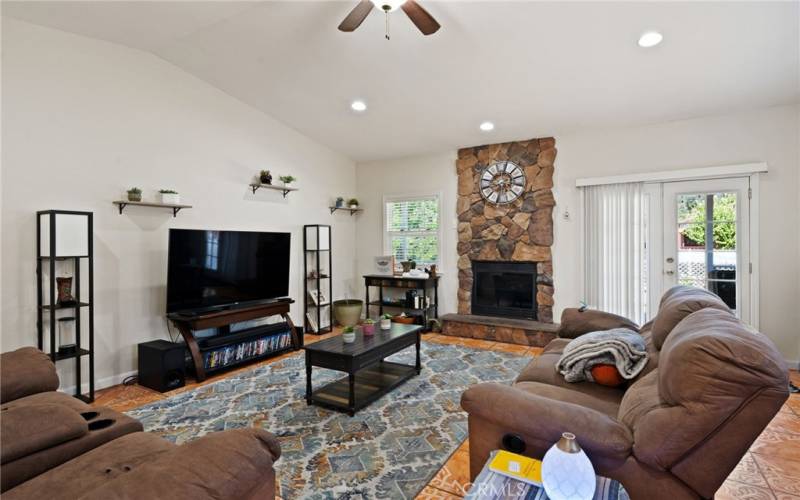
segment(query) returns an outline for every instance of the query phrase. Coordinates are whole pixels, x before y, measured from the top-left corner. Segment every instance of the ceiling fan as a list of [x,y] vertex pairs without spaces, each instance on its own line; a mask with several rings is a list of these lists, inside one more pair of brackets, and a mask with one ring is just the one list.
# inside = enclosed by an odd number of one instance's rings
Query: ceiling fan
[[359,4],[351,11],[338,27],[339,30],[346,32],[351,32],[359,27],[375,6],[384,11],[386,15],[386,39],[389,40],[389,13],[398,9],[402,9],[420,31],[425,35],[430,35],[436,32],[440,27],[439,23],[422,7],[415,0],[360,0]]

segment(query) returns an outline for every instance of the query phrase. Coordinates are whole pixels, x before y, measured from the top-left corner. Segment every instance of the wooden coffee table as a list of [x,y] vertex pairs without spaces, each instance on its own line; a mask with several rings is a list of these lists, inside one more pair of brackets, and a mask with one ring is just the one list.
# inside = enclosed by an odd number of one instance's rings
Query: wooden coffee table
[[[376,326],[375,334],[369,337],[357,332],[355,343],[344,343],[340,335],[304,346],[306,358],[306,399],[308,404],[315,404],[347,412],[352,416],[358,411],[421,372],[420,346],[422,326],[392,323],[391,330],[381,330]],[[315,366],[346,372],[347,376],[312,391],[312,368]],[[410,346],[416,346],[416,362],[414,366],[387,361],[383,359]]]

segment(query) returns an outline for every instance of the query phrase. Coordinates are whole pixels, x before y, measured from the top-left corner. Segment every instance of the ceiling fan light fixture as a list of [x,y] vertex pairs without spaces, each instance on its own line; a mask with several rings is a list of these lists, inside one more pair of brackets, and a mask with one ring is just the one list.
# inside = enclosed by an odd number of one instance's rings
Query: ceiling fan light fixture
[[406,0],[370,0],[377,8],[386,12],[391,12],[398,9],[404,4]]

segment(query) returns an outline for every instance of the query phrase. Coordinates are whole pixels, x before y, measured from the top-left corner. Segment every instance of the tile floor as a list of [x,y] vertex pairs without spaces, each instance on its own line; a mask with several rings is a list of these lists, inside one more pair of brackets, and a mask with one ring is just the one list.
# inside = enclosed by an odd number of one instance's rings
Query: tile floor
[[[739,499],[800,500],[800,394],[794,394],[787,402],[751,448],[714,497],[718,500]],[[452,454],[448,461],[418,496],[418,500],[448,500],[462,498],[469,487],[469,445],[468,440]],[[239,369],[214,376],[201,383],[192,382],[180,389],[162,394],[138,385],[125,386],[121,385],[98,391],[95,404],[123,411],[219,380],[239,371],[253,369],[253,364]],[[476,348],[511,352],[532,357],[541,353],[540,348],[501,343],[483,340],[457,338],[434,334],[424,334],[424,341],[448,344],[458,344]],[[340,334],[339,330],[325,335],[305,335],[306,344]],[[800,385],[800,374],[794,370],[790,375],[795,385]],[[256,365],[263,365],[293,354],[288,353],[277,357],[263,361]]]

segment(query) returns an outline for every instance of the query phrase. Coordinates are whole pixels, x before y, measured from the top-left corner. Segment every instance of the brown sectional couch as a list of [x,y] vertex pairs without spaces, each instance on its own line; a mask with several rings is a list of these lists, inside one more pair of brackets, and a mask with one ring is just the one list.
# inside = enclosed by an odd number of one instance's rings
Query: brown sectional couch
[[[706,291],[677,286],[664,294],[657,317],[639,329],[626,319],[596,311],[566,310],[562,319],[561,338],[554,340],[524,369],[513,386],[482,384],[470,388],[462,395],[462,407],[469,413],[470,469],[474,479],[492,450],[501,449],[503,436],[514,433],[526,443],[525,454],[539,459],[564,431],[574,432],[598,473],[621,481],[633,498],[711,498],[788,397],[788,369],[772,341],[738,320],[718,297]],[[554,368],[570,338],[591,331],[619,326],[634,327],[647,341],[649,364],[635,380],[618,389],[590,383],[566,383]]]
[[93,407],[64,393],[56,392],[59,383],[55,368],[48,356],[34,348],[23,348],[0,356],[0,423],[2,430],[0,446],[3,499],[47,498],[68,500],[75,499],[160,498],[185,499],[270,499],[275,495],[275,477],[273,463],[280,455],[280,445],[273,435],[260,429],[241,429],[211,434],[184,445],[177,446],[152,434],[144,433],[138,421],[107,408]]

